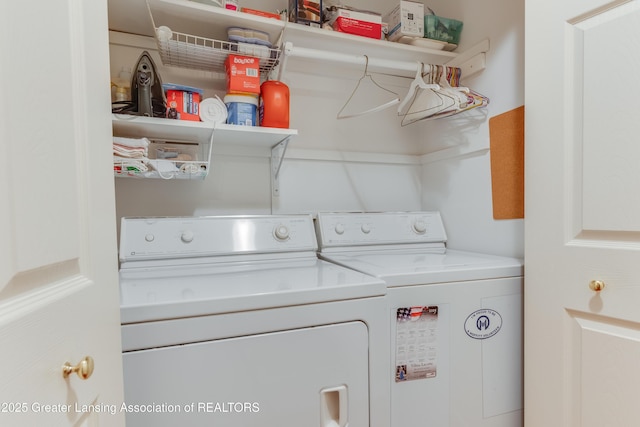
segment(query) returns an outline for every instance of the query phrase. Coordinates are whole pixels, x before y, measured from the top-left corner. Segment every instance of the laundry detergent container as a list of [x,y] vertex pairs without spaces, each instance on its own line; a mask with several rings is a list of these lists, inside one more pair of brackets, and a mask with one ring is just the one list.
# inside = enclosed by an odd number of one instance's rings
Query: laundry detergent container
[[264,81],[261,86],[260,105],[260,126],[278,128],[289,128],[290,100],[290,94],[288,86],[280,81],[274,80]]
[[228,112],[227,123],[230,124],[246,126],[257,126],[258,110],[258,97],[251,95],[229,94],[224,97],[224,101]]

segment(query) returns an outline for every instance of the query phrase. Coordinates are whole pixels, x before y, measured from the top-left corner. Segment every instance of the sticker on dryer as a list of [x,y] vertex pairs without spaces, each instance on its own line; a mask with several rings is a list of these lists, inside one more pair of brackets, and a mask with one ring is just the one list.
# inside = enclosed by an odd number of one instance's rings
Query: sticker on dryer
[[437,332],[438,306],[411,306],[397,309],[396,318],[396,366],[395,381],[399,382],[436,377],[437,367]]
[[497,311],[490,309],[480,309],[470,314],[465,321],[465,331],[470,338],[477,339],[486,339],[494,336],[502,329],[502,317]]

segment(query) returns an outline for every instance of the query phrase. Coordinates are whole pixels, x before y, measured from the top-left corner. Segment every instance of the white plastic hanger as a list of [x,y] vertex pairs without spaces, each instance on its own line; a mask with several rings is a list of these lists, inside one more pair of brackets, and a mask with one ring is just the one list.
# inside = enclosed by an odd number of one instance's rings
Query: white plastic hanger
[[439,90],[440,88],[438,84],[427,84],[423,79],[422,75],[424,71],[424,64],[418,61],[418,65],[416,75],[414,79],[411,83],[408,90],[407,94],[398,107],[398,114],[402,115],[406,113],[406,105],[410,102],[414,101],[416,97],[416,93],[419,89],[428,90]]
[[[356,117],[380,111],[392,106],[400,102],[400,99],[397,93],[385,88],[378,84],[368,72],[368,56],[365,55],[365,61],[366,59],[364,74],[358,81],[356,86],[347,100],[337,115],[337,119],[342,119]],[[349,114],[342,114],[349,103],[353,98],[359,87],[365,78],[367,78],[376,86],[381,89],[394,95],[394,98],[380,105],[361,112]]]
[[[447,117],[478,107],[486,106],[489,102],[488,98],[472,92],[466,87],[458,86],[460,70],[452,67],[430,65],[429,78],[430,83],[438,82],[439,89],[430,91],[420,91],[416,96],[413,102],[403,117],[402,126],[419,121]],[[456,86],[450,84],[450,79]]]
[[[425,87],[418,86],[410,105],[402,115],[401,125],[404,126],[453,108],[457,105],[458,99],[448,92],[443,90],[441,86],[435,82],[439,80],[439,68],[433,65],[429,65],[428,82]],[[425,80],[421,76],[421,81]]]

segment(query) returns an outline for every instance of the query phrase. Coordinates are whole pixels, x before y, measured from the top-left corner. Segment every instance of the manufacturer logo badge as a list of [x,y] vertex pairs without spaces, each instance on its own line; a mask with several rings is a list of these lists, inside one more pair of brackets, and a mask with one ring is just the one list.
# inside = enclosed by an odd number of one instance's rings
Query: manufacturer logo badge
[[465,331],[470,338],[477,339],[486,339],[491,337],[498,333],[502,326],[502,317],[497,311],[490,309],[480,309],[470,314],[465,321]]

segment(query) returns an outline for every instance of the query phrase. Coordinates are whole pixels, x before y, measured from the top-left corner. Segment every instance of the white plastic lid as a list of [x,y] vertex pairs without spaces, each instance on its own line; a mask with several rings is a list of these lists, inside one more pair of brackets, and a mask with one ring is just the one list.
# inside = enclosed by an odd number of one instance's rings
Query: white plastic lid
[[253,105],[258,106],[258,96],[249,95],[233,94],[229,94],[224,97],[224,104],[233,103],[248,103]]

